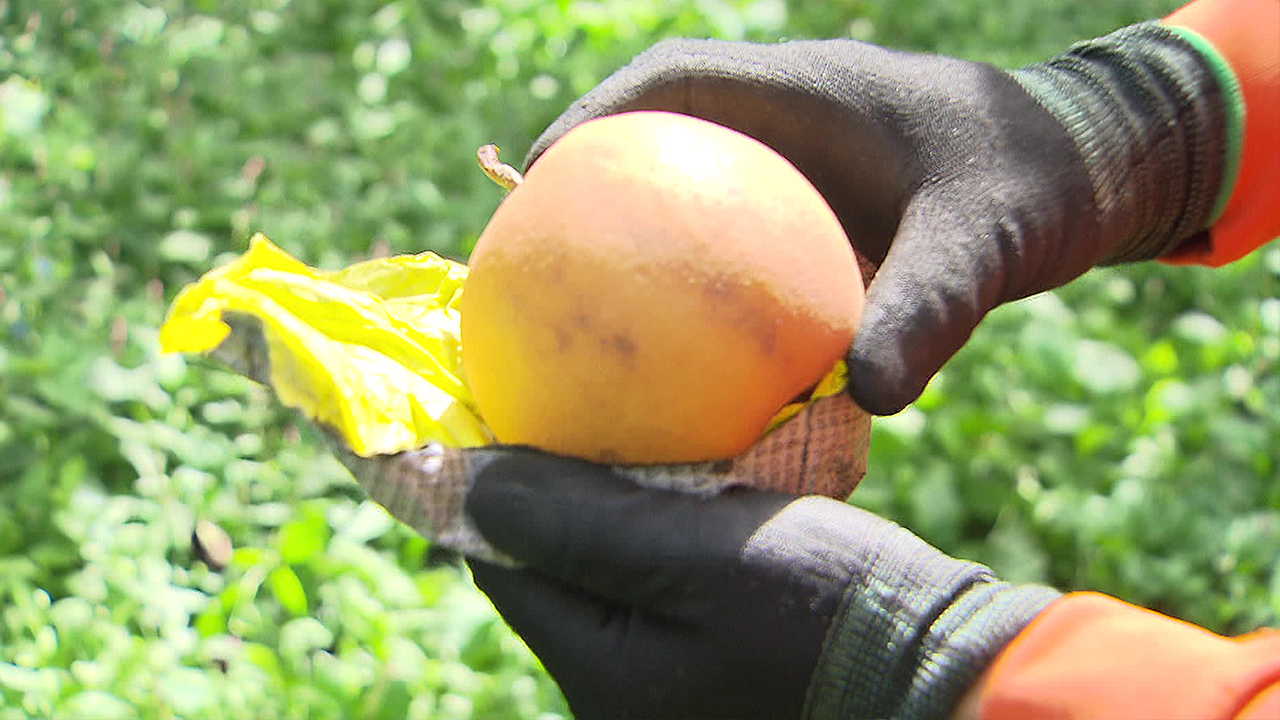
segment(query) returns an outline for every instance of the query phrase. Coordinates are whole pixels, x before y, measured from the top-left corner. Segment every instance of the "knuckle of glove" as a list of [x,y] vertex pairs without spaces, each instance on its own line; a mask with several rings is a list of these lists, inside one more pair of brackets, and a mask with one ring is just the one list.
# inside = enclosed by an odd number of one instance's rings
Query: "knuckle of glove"
[[796,99],[820,93],[799,79],[808,78],[824,58],[807,49],[822,42],[786,42],[769,44],[696,38],[667,38],[654,44],[581,97],[547,128],[526,157],[526,169],[550,144],[577,125],[602,116],[636,110],[656,110],[683,113],[731,127],[772,145],[768,132],[761,132],[761,123],[768,127],[779,125],[777,116],[797,113]]

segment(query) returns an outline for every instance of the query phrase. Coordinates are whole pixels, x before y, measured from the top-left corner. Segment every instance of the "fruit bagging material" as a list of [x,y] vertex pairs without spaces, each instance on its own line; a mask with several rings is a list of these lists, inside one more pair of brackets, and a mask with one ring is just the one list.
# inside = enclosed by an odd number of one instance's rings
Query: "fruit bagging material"
[[[463,509],[476,464],[486,462],[495,439],[476,407],[461,363],[458,301],[465,288],[467,267],[428,253],[366,261],[334,273],[308,268],[259,234],[243,257],[210,273],[178,294],[160,333],[164,350],[202,353],[269,387],[282,403],[300,411],[321,430],[330,447],[370,497],[407,525],[440,545],[476,558],[503,561],[470,525]],[[642,485],[710,495],[732,486],[745,485],[791,493],[847,497],[864,474],[871,419],[844,391],[843,363],[838,363],[810,394],[778,410],[767,433],[747,450],[729,458],[693,463],[615,466],[621,474]],[[491,165],[497,159],[486,149],[481,163]]]
[[[422,299],[410,306],[433,308],[417,316],[399,314],[405,306],[393,292],[383,297],[366,295],[369,283],[351,282],[362,275],[408,275],[442,267],[441,276],[465,277],[465,268],[430,255],[370,261],[347,269],[345,276],[337,278],[296,263],[262,236],[256,236],[247,255],[196,283],[177,298],[162,331],[162,346],[203,354],[272,389],[278,399],[301,412],[319,428],[329,447],[371,498],[423,536],[462,554],[492,561],[503,561],[470,525],[463,509],[475,464],[487,458],[475,449],[494,443],[461,385],[431,385],[447,375],[399,366],[386,353],[396,354],[397,325],[417,322],[443,338],[439,348],[421,348],[422,357],[435,356],[441,369],[460,371],[456,358],[456,317],[450,307],[454,293],[448,280],[439,283],[448,299]],[[847,497],[864,474],[871,420],[842,389],[844,377],[837,369],[808,400],[782,409],[775,427],[747,452],[728,460],[692,464],[618,467],[623,474],[641,485],[709,495],[739,484],[792,493]],[[394,422],[395,406],[370,407],[368,399],[414,386],[434,388],[402,414],[418,423]],[[352,315],[367,326],[354,345],[344,341],[344,333],[320,320],[332,316],[333,303],[368,311]],[[371,376],[378,381],[349,385],[343,380]],[[381,319],[386,323],[379,333],[366,330]]]

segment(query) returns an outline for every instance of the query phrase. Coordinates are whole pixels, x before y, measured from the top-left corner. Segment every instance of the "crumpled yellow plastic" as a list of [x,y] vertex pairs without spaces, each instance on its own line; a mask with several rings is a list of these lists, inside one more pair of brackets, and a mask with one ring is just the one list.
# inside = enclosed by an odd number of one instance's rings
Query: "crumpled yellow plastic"
[[847,365],[842,361],[838,361],[835,365],[813,389],[803,401],[793,402],[781,408],[771,419],[765,430],[766,434],[797,415],[808,403],[843,391],[847,384]]
[[[363,457],[417,449],[435,441],[450,447],[473,447],[494,441],[478,411],[462,370],[458,305],[468,268],[430,252],[364,261],[338,271],[323,271],[299,262],[259,233],[252,236],[248,252],[229,264],[211,271],[176,295],[160,331],[160,345],[164,352],[209,353],[232,333],[223,314],[238,313],[259,320],[266,343],[272,389],[280,401],[337,432],[350,450]],[[807,403],[843,390],[846,379],[845,364],[840,361],[805,400],[782,407],[769,425],[769,431],[796,415]]]
[[160,345],[164,352],[206,353],[217,347],[232,331],[222,315],[231,312],[247,315],[260,321],[270,361],[270,383],[280,401],[336,431],[354,453],[366,457],[422,447],[433,441],[457,448],[491,443],[491,435],[480,417],[463,375],[460,352],[458,303],[467,271],[466,266],[427,252],[366,261],[338,271],[321,271],[294,259],[260,233],[252,237],[247,253],[183,289],[173,301],[160,331]]

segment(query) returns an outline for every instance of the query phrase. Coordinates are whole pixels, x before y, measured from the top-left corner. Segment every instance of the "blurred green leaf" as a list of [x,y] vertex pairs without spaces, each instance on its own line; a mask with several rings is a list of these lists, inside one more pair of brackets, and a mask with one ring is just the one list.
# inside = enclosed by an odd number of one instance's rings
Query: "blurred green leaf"
[[347,511],[339,512],[332,520],[339,536],[355,543],[364,543],[382,537],[395,525],[395,521],[383,507],[371,501],[364,501],[352,512]]
[[59,705],[59,714],[66,717],[81,718],[85,720],[131,720],[139,717],[136,711],[129,703],[114,695],[103,691],[87,690],[68,698]]
[[286,523],[280,528],[277,543],[283,562],[295,565],[301,565],[310,562],[315,556],[323,551],[328,541],[330,530],[322,510],[313,505],[308,505],[303,507],[298,518]]
[[213,246],[213,241],[205,234],[193,231],[180,229],[169,233],[161,240],[157,249],[158,254],[161,258],[175,262],[198,263],[206,261],[210,256]]
[[308,610],[308,603],[306,593],[301,582],[293,570],[288,565],[280,565],[273,569],[267,576],[267,584],[277,601],[290,614],[296,616],[306,615]]
[[366,716],[378,720],[401,720],[407,716],[413,697],[409,689],[408,683],[401,680],[394,680],[387,683],[372,695],[376,702],[376,708]]
[[208,714],[217,704],[215,684],[207,674],[197,669],[184,667],[175,667],[162,674],[158,679],[157,695],[165,702],[181,717],[197,717]]
[[1099,394],[1130,391],[1136,388],[1141,378],[1141,369],[1137,362],[1125,350],[1112,344],[1094,340],[1082,340],[1077,343],[1071,371],[1073,378],[1091,392]]

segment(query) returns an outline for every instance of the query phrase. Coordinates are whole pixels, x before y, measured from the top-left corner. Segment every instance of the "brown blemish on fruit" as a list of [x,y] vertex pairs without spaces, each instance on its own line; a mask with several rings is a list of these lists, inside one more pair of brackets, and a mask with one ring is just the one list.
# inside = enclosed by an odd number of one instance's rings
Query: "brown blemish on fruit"
[[756,316],[752,318],[751,327],[754,336],[758,342],[761,353],[767,356],[773,354],[777,344],[777,324],[768,320],[762,320],[761,316]]
[[620,357],[629,361],[633,359],[638,349],[634,340],[623,334],[619,333],[615,333],[606,340],[612,351]]
[[592,323],[585,313],[578,312],[556,324],[553,329],[556,350],[562,353],[567,352],[573,347],[579,336],[589,332]]
[[595,341],[604,349],[624,362],[633,362],[639,348],[637,342],[627,334],[620,332],[608,333],[608,327],[597,327],[593,319],[585,313],[579,312],[554,327],[553,331],[557,350],[561,352],[567,352],[579,336]]
[[573,333],[561,326],[557,326],[554,330],[557,351],[563,353],[568,351],[573,344]]

